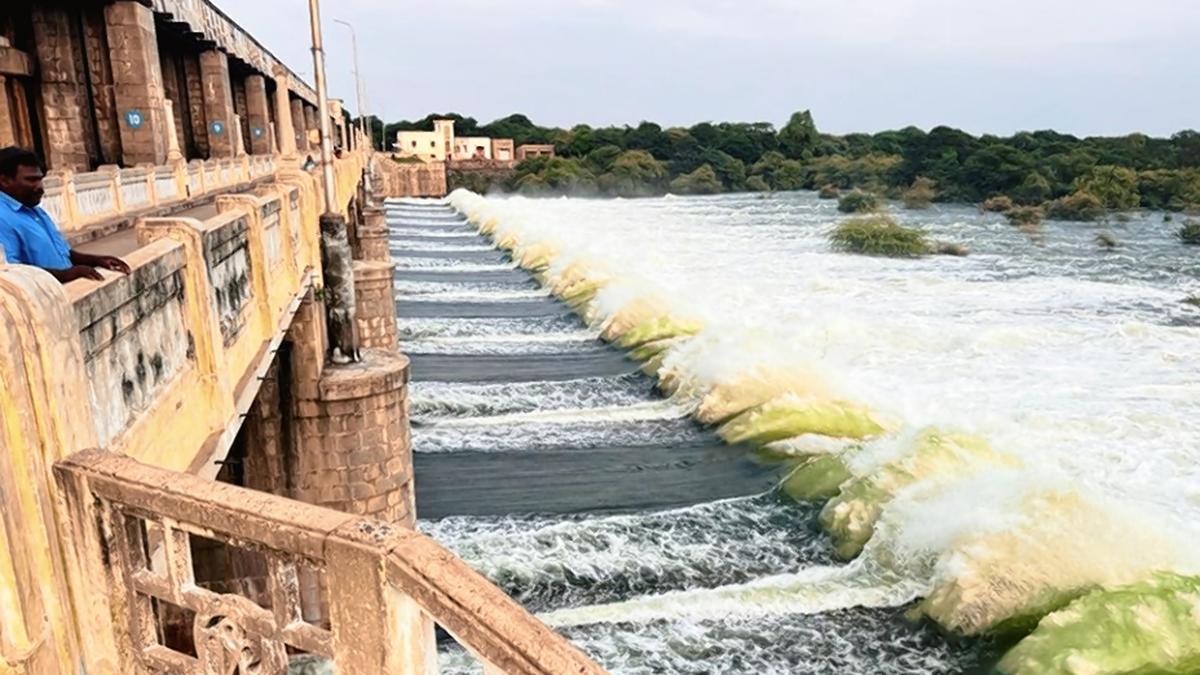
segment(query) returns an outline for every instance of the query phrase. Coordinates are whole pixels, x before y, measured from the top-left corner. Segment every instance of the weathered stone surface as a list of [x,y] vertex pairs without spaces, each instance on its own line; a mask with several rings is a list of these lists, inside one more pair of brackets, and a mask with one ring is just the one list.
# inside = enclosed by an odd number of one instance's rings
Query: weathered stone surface
[[396,307],[394,285],[394,264],[387,262],[380,262],[360,260],[354,262],[354,268],[356,292],[356,317],[360,343],[363,349],[393,351],[397,349]]
[[347,234],[346,221],[340,214],[328,212],[320,215],[321,247],[330,345],[334,353],[334,360],[348,359],[352,361],[358,359],[360,350],[355,317],[356,312],[352,260]]
[[[164,103],[164,91],[154,18],[150,9],[133,0],[121,0],[105,7],[108,44],[113,82],[115,115],[120,133],[123,160],[126,165],[147,164],[161,164],[167,159],[167,132]],[[140,126],[133,126],[126,117],[132,114],[140,118]]]
[[32,19],[34,42],[36,46],[42,98],[44,133],[46,137],[46,161],[52,169],[88,170],[92,165],[83,120],[89,119],[80,65],[82,58],[72,25],[72,13],[68,8],[39,5],[33,6]]
[[225,53],[217,50],[208,50],[201,53],[199,59],[202,95],[207,123],[205,131],[208,141],[210,157],[231,157],[235,155],[236,143],[236,124],[232,89],[230,81],[228,59]]
[[182,269],[185,263],[182,247],[174,242],[162,241],[138,253],[146,260],[135,268],[131,275],[111,278],[93,292],[75,302],[73,306],[80,329],[80,336],[88,377],[90,401],[100,442],[107,443],[128,426],[135,416],[145,413],[163,387],[187,366],[192,354],[184,318]]
[[262,75],[257,74],[246,77],[245,82],[246,112],[246,127],[249,140],[249,151],[254,154],[270,154],[271,148],[270,119],[265,79]]
[[411,527],[416,520],[411,495],[411,440],[408,430],[406,406],[408,359],[393,352],[370,351],[361,363],[326,367],[319,383],[319,398],[299,398],[295,413],[296,433],[296,454],[290,465],[294,472],[294,495],[301,500],[380,518],[388,522]]
[[251,295],[251,261],[248,250],[248,224],[244,216],[235,216],[221,226],[207,230],[203,235],[204,255],[214,292],[213,303],[219,317],[221,330],[226,346],[235,340],[244,325],[244,312]]

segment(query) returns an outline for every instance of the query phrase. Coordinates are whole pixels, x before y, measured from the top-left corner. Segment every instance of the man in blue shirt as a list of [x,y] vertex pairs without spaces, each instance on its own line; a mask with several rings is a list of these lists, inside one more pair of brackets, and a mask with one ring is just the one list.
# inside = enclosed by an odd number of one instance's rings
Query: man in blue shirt
[[47,213],[38,206],[44,194],[43,180],[44,174],[39,158],[31,151],[12,146],[0,150],[0,246],[8,263],[30,265],[43,268],[62,283],[82,278],[104,280],[98,267],[128,274],[130,270],[127,264],[117,257],[93,255],[72,250]]

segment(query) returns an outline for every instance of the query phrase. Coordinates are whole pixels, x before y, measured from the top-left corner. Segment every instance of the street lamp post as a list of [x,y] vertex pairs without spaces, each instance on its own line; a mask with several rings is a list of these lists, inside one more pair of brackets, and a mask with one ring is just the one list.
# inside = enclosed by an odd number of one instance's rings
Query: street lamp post
[[352,42],[352,49],[357,102],[357,106],[360,117],[360,127],[363,133],[365,139],[368,143],[370,148],[374,149],[374,145],[368,127],[367,116],[364,103],[364,91],[362,83],[358,54],[356,32],[352,24],[346,21],[334,18],[334,22],[345,26],[350,30]]
[[353,268],[345,218],[337,212],[336,187],[331,140],[332,129],[330,120],[319,6],[319,0],[309,0],[309,7],[315,86],[317,91],[320,126],[320,143],[321,165],[324,190],[324,212],[319,218],[321,237],[322,264],[327,325],[330,341],[330,358],[335,364],[361,360],[356,319],[356,305]]

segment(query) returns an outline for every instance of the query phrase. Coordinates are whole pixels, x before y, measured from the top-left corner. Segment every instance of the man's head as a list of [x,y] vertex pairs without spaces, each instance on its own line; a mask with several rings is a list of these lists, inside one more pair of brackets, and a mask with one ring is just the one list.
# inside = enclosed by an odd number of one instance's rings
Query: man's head
[[43,180],[44,174],[41,163],[37,155],[32,151],[14,146],[0,149],[0,190],[27,206],[33,207],[39,204],[44,194]]

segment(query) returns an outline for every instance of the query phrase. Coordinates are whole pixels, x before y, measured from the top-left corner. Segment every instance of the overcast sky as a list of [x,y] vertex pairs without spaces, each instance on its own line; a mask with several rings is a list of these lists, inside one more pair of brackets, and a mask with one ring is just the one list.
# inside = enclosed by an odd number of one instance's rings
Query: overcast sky
[[[340,18],[356,25],[370,111],[392,120],[453,111],[487,121],[518,111],[547,126],[635,124],[646,118],[669,127],[707,121],[770,121],[780,126],[794,110],[810,108],[821,131],[838,133],[945,124],[980,134],[1051,128],[1080,135],[1143,132],[1160,136],[1200,125],[1200,0],[435,0],[328,0],[322,5],[331,93],[355,109],[349,31],[331,20]],[[216,0],[220,7],[311,83],[307,3],[301,0]]]

